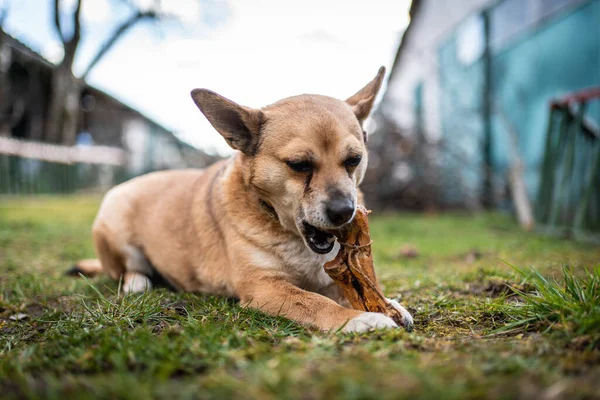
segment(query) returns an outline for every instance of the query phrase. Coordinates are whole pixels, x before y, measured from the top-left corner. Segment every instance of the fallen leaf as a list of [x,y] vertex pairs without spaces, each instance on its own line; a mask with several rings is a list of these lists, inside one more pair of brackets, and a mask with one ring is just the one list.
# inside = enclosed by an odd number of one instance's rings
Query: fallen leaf
[[24,320],[29,318],[30,317],[26,314],[22,313],[18,313],[9,317],[9,319],[15,321],[19,321]]
[[399,254],[401,257],[408,258],[415,258],[419,256],[419,253],[417,249],[414,245],[408,244],[404,244],[400,249]]

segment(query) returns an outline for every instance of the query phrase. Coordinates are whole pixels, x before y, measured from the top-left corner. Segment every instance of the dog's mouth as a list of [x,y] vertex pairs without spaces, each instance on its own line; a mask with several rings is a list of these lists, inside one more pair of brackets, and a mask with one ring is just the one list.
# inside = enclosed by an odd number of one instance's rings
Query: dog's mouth
[[310,249],[314,252],[320,254],[326,254],[330,252],[333,248],[335,244],[335,236],[327,232],[320,230],[304,221],[303,223],[303,234],[305,241]]

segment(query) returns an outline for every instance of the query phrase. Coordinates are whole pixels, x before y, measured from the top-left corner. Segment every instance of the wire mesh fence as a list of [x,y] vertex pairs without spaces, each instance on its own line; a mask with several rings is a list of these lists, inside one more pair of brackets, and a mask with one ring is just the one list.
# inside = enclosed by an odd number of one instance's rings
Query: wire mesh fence
[[126,162],[126,154],[122,149],[96,146],[76,147],[60,146],[0,137],[0,195],[66,194],[84,190],[105,190],[127,179]]

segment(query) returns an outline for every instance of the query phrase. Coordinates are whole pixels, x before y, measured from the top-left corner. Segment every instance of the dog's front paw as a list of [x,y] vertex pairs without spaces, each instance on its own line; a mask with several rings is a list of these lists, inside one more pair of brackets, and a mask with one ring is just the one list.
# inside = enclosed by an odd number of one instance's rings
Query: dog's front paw
[[403,321],[403,325],[406,331],[412,331],[413,325],[414,323],[413,318],[409,312],[395,300],[391,299],[387,299],[402,315]]
[[380,329],[397,328],[398,326],[392,319],[382,314],[378,313],[368,312],[364,312],[359,316],[351,320],[346,324],[342,330],[344,332],[359,332],[359,333],[368,331],[372,329]]

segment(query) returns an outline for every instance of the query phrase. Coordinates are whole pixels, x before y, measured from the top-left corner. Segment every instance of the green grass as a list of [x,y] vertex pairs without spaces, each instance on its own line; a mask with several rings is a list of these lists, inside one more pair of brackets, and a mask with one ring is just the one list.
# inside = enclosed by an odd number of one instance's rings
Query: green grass
[[498,332],[537,330],[543,329],[559,333],[570,339],[593,348],[600,347],[600,266],[590,271],[585,270],[579,277],[569,268],[563,268],[561,281],[546,277],[537,270],[532,268],[529,272],[513,267],[530,285],[527,292],[517,288],[510,288],[521,298],[506,307],[512,312],[511,317],[514,321],[501,328]]
[[[376,269],[388,296],[399,298],[413,313],[416,322],[413,334],[402,330],[361,334],[321,333],[289,321],[240,307],[234,300],[158,290],[142,295],[118,296],[119,284],[104,277],[88,280],[64,277],[63,273],[74,260],[94,256],[89,231],[100,200],[92,197],[46,197],[31,199],[15,198],[0,201],[0,398],[239,398],[243,399],[308,398],[392,399],[399,398],[592,398],[600,394],[600,367],[598,294],[599,248],[520,231],[509,217],[497,214],[397,215],[374,215],[371,219]],[[400,248],[407,243],[417,248],[418,258],[402,258]]]

